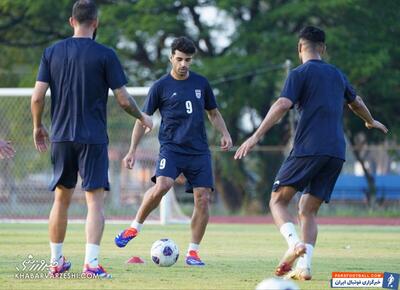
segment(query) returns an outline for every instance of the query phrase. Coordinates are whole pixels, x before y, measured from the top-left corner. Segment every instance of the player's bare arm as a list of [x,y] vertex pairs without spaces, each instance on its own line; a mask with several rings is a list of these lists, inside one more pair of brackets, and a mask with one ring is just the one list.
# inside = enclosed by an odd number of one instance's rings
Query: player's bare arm
[[218,109],[214,109],[212,110],[208,110],[207,113],[209,119],[211,123],[221,134],[222,135],[221,140],[221,149],[224,151],[228,151],[232,146],[232,140],[228,130],[227,129],[225,122],[223,118]]
[[151,118],[140,110],[135,100],[128,92],[125,86],[122,87],[117,89],[113,91],[118,103],[127,113],[136,118],[140,120],[142,126],[149,128],[149,132],[151,130],[153,125],[152,122]]
[[46,92],[49,87],[49,84],[45,82],[37,81],[32,95],[31,102],[31,109],[33,121],[33,134],[34,142],[36,149],[40,152],[45,152],[47,149],[47,145],[48,133],[46,129],[42,123],[42,114],[44,109],[45,101],[45,96]]
[[385,125],[384,125],[378,121],[373,118],[369,110],[363,101],[361,97],[357,95],[357,96],[354,101],[348,104],[349,108],[358,116],[365,121],[365,125],[368,129],[372,129],[374,128],[379,130],[386,134],[388,130]]
[[293,102],[287,98],[281,97],[272,105],[266,116],[259,127],[254,134],[245,141],[237,150],[234,157],[236,159],[240,159],[246,156],[247,154],[259,141],[270,129],[273,126],[289,111],[293,104]]
[[138,120],[137,120],[132,131],[131,142],[129,150],[125,157],[123,159],[123,164],[125,168],[131,169],[133,168],[135,161],[135,155],[138,144],[139,145],[140,141],[145,133],[145,128],[140,124],[142,123]]

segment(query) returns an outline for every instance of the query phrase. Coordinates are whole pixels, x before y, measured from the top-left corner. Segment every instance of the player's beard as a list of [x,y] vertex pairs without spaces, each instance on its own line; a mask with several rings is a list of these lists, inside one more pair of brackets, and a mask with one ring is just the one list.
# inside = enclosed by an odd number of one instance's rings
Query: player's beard
[[97,28],[96,28],[93,33],[92,40],[95,40],[96,38],[97,32]]
[[181,76],[186,76],[188,72],[188,69],[186,68],[182,68],[178,69],[178,74]]

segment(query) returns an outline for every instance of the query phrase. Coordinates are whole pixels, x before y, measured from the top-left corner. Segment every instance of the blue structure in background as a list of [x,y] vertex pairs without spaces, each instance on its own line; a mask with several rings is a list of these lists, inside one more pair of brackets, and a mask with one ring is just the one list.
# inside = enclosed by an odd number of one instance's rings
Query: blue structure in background
[[[332,196],[332,201],[348,201],[361,202],[366,201],[365,193],[368,188],[367,180],[364,176],[360,176],[345,174],[341,174],[336,183]],[[376,198],[385,201],[400,201],[400,175],[379,175],[375,177],[376,187],[377,189]]]

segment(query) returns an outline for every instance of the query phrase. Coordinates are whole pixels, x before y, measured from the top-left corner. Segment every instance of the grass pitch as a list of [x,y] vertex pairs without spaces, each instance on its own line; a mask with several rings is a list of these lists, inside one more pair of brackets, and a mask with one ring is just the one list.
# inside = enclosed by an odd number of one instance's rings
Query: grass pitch
[[[207,265],[203,268],[189,268],[184,265],[184,257],[189,240],[189,225],[173,225],[169,226],[145,225],[139,237],[132,241],[123,249],[117,248],[113,242],[114,237],[125,225],[107,225],[104,233],[100,260],[102,265],[114,276],[111,280],[67,279],[16,279],[17,267],[21,268],[23,262],[30,253],[36,260],[49,259],[47,224],[0,224],[0,289],[190,289],[253,289],[263,278],[272,277],[274,269],[286,248],[286,243],[273,225],[229,225],[211,224],[208,228],[199,253]],[[318,243],[314,252],[313,269],[313,281],[297,282],[301,289],[330,289],[331,272],[336,271],[400,272],[400,231],[399,227],[371,226],[320,226]],[[165,237],[172,238],[179,246],[181,255],[177,263],[169,268],[161,268],[154,265],[149,257],[150,247],[155,240]],[[84,257],[85,239],[83,225],[71,224],[68,230],[63,253],[73,262],[71,272],[80,273]],[[145,264],[129,265],[124,262],[132,255],[140,256],[145,260]]]

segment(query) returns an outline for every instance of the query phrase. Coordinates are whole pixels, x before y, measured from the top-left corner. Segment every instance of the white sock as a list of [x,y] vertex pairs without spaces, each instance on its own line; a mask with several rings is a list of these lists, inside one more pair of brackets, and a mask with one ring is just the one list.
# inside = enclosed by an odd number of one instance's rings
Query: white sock
[[199,246],[201,245],[194,243],[189,243],[188,251],[188,255],[190,251],[196,251],[196,253],[199,249]]
[[302,269],[306,268],[310,268],[311,270],[311,265],[313,253],[314,248],[313,245],[309,244],[305,244],[306,248],[306,252],[303,257],[300,257],[296,265],[297,268],[302,268]]
[[131,223],[131,227],[136,229],[138,233],[141,231],[143,224],[144,223],[139,223],[135,220]]
[[90,243],[86,244],[85,265],[86,264],[88,264],[90,268],[95,268],[97,267],[99,263],[98,258],[99,258],[100,246],[95,244],[88,244]]
[[307,259],[305,255],[307,254],[302,255],[304,256],[298,258],[296,265],[296,268],[302,269],[307,268]]
[[305,244],[306,246],[306,253],[305,255],[307,263],[307,267],[311,269],[312,255],[313,257],[314,246],[310,244]]
[[289,222],[284,224],[280,227],[280,231],[283,236],[286,240],[288,244],[289,248],[293,248],[300,240],[297,234],[294,224]]
[[51,262],[58,262],[61,258],[63,256],[62,251],[63,243],[54,243],[50,242],[51,256]]

